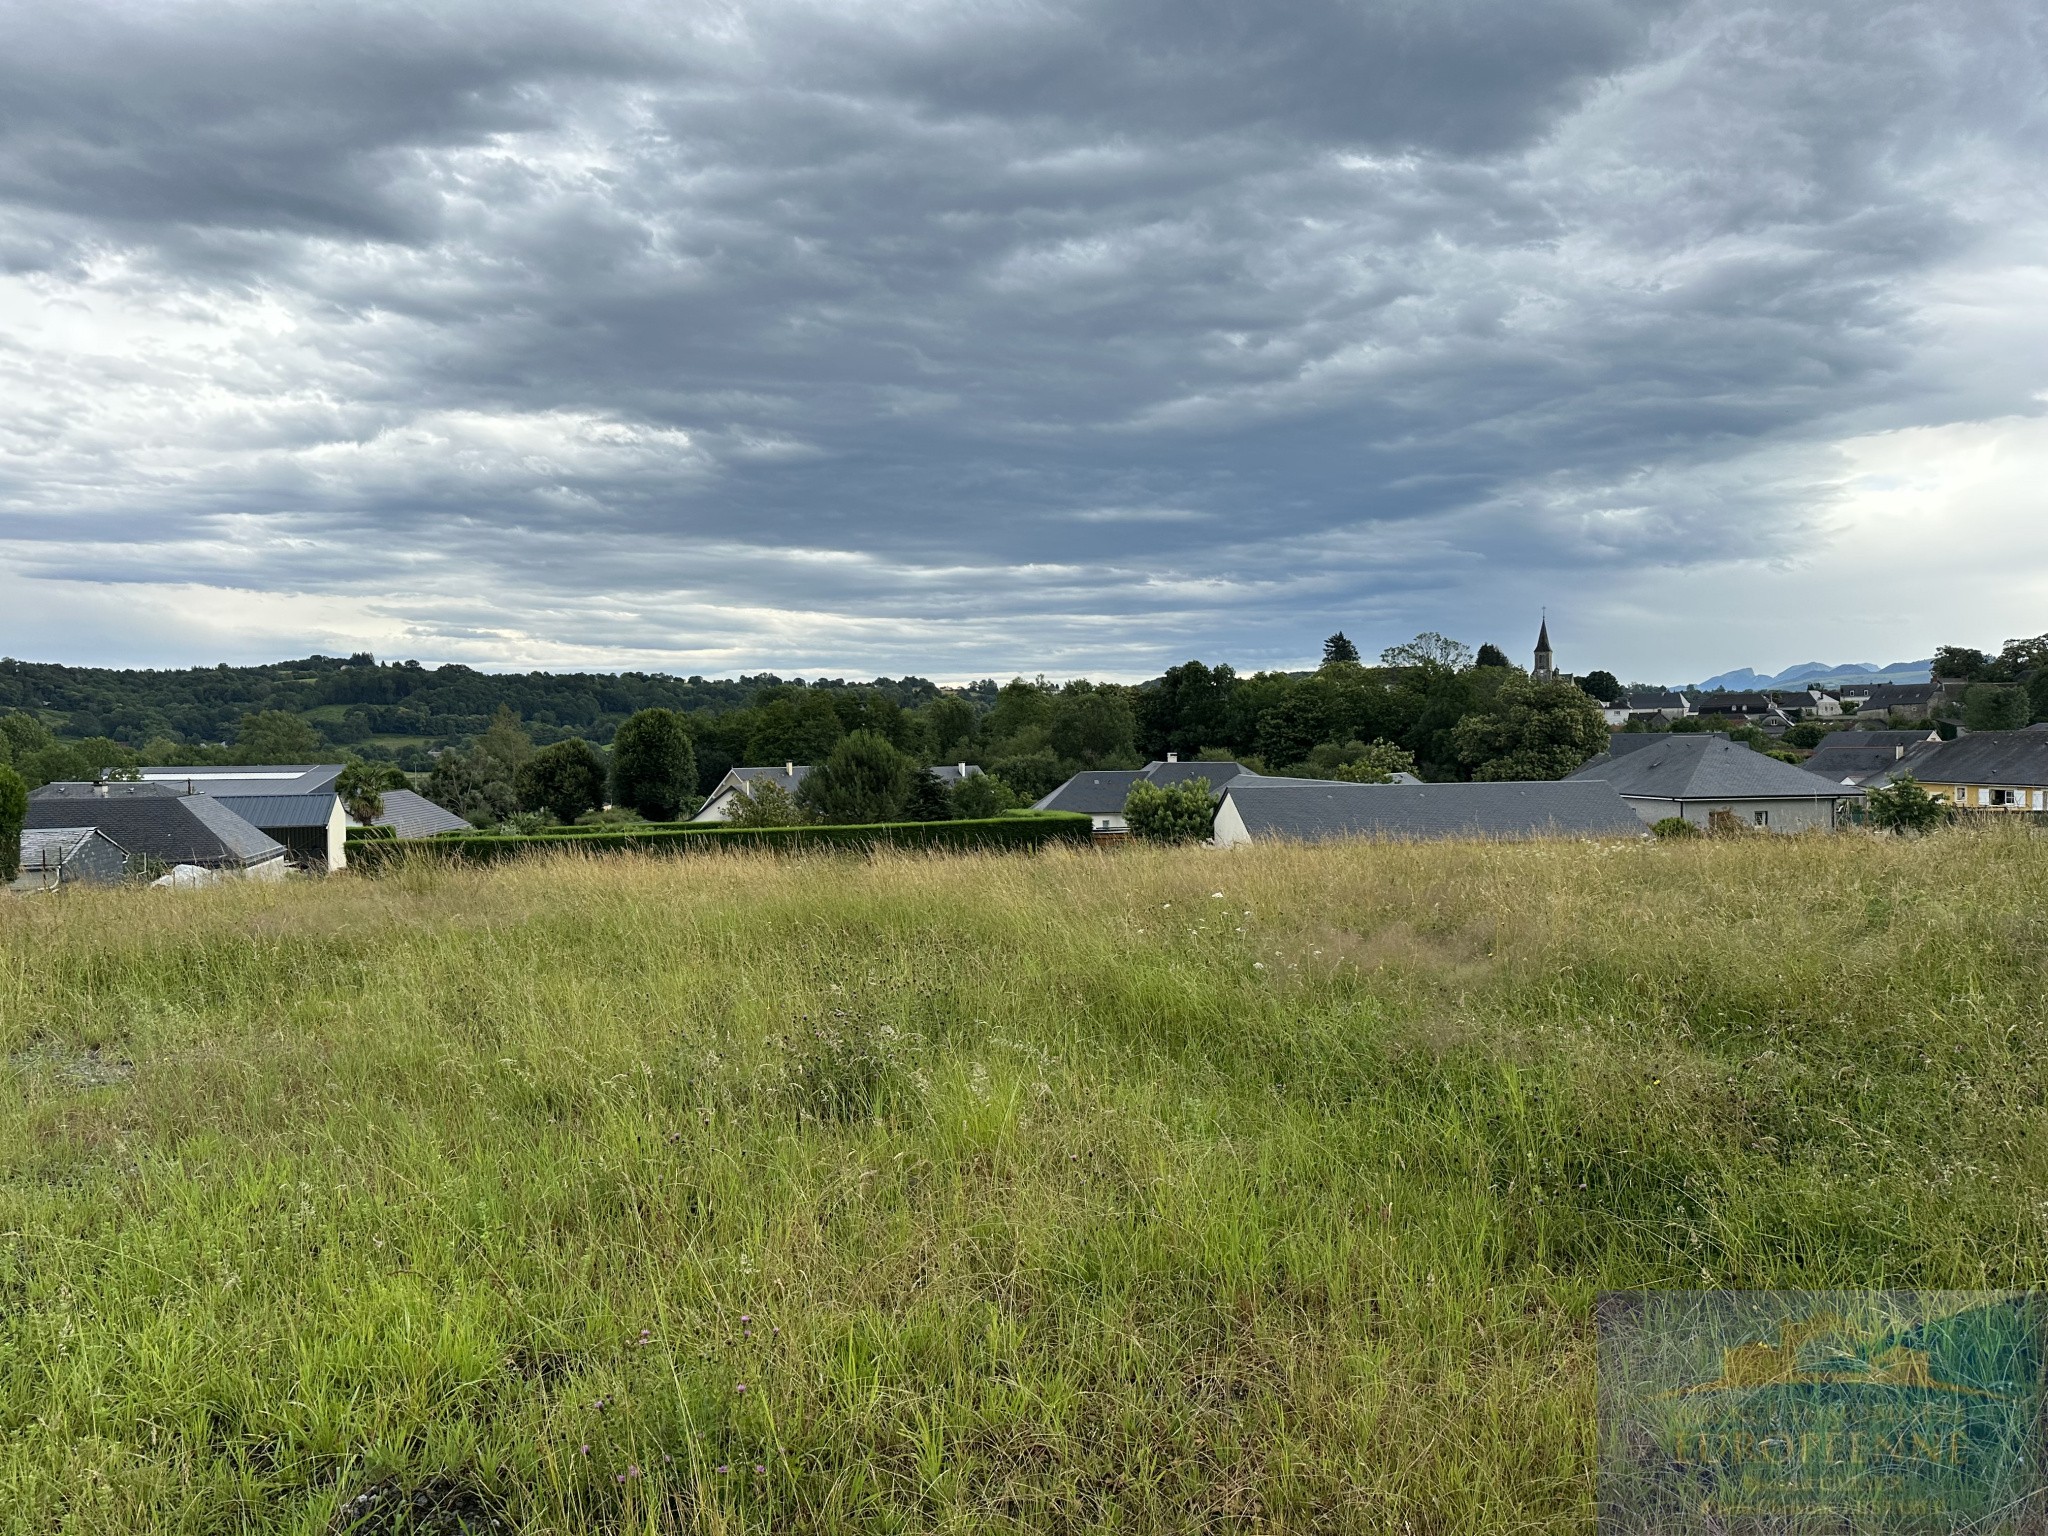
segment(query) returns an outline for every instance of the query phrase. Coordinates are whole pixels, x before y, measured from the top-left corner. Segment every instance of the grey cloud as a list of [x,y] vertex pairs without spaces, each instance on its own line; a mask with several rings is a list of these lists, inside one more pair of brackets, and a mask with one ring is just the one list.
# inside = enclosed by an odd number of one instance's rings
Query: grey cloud
[[2040,204],[2009,201],[2041,149],[2039,20],[2026,8],[1629,6],[1132,4],[617,6],[17,8],[0,74],[0,305],[0,556],[23,579],[177,580],[348,595],[458,647],[531,619],[566,647],[703,650],[678,624],[727,625],[751,665],[777,664],[792,625],[843,636],[843,669],[921,666],[917,644],[990,668],[1060,654],[1138,671],[1189,646],[1288,660],[1348,614],[1449,628],[1552,585],[1785,556],[1818,538],[1830,510],[1829,444],[1846,433],[2031,409],[2032,373],[1946,364],[1932,286],[1982,259],[1989,209],[2040,220]]

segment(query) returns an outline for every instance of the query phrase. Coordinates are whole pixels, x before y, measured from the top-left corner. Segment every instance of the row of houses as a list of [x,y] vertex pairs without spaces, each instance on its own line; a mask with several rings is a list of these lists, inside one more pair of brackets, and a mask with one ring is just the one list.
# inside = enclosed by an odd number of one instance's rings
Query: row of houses
[[1945,701],[1944,685],[1938,682],[1911,684],[1869,684],[1844,686],[1832,692],[1820,687],[1749,692],[1687,693],[1680,691],[1638,691],[1602,708],[1609,729],[1622,729],[1631,724],[1649,726],[1692,717],[1735,725],[1752,725],[1771,733],[1781,731],[1802,720],[1837,720],[1853,715],[1860,719],[1923,720]]
[[[159,883],[187,883],[203,877],[281,878],[289,868],[322,871],[345,868],[348,819],[335,786],[343,765],[194,766],[146,768],[137,781],[52,783],[29,794],[17,889],[52,889],[67,883],[115,880],[157,870]],[[386,790],[377,824],[408,840],[466,828],[466,821],[410,790]]]
[[[700,808],[690,819],[697,822],[725,822],[739,809],[739,802],[765,783],[793,797],[813,770],[812,766],[786,761],[781,765],[733,767],[719,780]],[[980,766],[964,763],[932,766],[926,771],[949,790],[962,780],[983,773]]]

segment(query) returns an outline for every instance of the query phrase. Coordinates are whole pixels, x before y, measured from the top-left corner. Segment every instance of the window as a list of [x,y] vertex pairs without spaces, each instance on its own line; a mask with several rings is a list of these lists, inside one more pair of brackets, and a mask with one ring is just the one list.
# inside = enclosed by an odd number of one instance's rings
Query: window
[[1769,814],[1767,810],[1760,809],[1753,812],[1753,821],[1755,825],[1766,828],[1769,824]]
[[2016,792],[2010,789],[1992,789],[1990,793],[1990,804],[1994,806],[2010,807],[2016,804]]
[[1965,786],[1957,785],[1953,791],[1953,798],[1957,804],[1965,804],[1967,797],[1967,790]]

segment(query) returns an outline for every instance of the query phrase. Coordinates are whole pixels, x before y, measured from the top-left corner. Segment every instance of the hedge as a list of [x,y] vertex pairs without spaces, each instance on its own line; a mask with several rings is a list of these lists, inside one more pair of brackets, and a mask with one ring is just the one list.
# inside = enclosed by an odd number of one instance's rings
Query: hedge
[[812,825],[764,828],[734,828],[711,822],[625,830],[565,829],[534,835],[462,834],[400,842],[350,838],[347,850],[350,867],[368,871],[415,858],[487,864],[555,847],[594,851],[628,850],[679,853],[710,847],[762,847],[776,849],[838,848],[1029,849],[1061,844],[1086,846],[1092,842],[1092,819],[1080,813],[1041,812],[986,819],[858,825]]

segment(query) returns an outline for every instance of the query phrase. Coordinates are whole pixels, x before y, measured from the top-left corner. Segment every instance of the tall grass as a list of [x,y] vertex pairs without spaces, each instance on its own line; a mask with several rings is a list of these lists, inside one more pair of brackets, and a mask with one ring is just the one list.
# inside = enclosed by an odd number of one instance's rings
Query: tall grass
[[994,856],[586,858],[196,893],[85,893],[0,907],[0,1530],[48,1532],[605,1531],[1584,1531],[1591,1520],[1592,1299],[1600,1288],[2033,1285],[2048,1259],[2045,845],[1991,831],[1899,844],[1852,837],[1680,845],[1369,846]]

